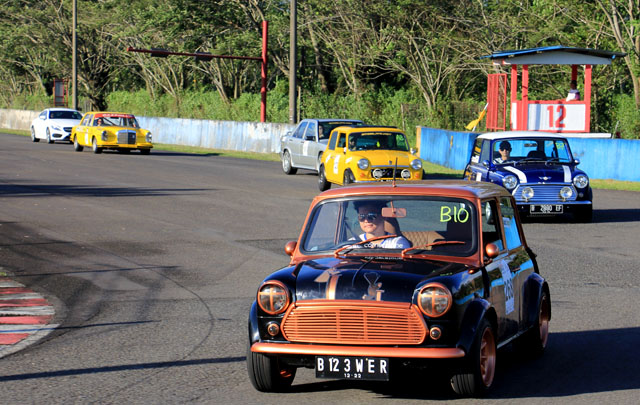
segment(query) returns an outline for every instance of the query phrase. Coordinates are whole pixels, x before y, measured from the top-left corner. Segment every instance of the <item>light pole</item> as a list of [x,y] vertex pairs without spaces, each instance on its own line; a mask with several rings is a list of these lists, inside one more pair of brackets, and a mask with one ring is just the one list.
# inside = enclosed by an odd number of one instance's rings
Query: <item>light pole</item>
[[77,0],[73,0],[72,21],[73,26],[72,29],[72,103],[73,109],[78,110],[77,77],[77,36],[76,32],[77,22]]
[[297,80],[296,76],[297,62],[297,15],[296,11],[297,7],[297,0],[290,0],[290,66],[289,71],[290,75],[289,78],[289,120],[291,124],[296,124],[298,119],[297,114],[296,98]]

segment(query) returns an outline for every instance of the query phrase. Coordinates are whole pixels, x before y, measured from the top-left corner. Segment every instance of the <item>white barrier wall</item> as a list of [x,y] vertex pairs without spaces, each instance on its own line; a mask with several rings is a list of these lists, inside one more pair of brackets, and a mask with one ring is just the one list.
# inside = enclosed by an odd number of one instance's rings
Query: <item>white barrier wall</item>
[[[261,153],[280,153],[280,137],[295,127],[294,125],[281,123],[241,122],[152,117],[144,117],[138,116],[138,120],[142,128],[150,130],[156,143],[173,144],[219,149],[245,151]],[[0,109],[0,128],[20,130],[29,130],[32,122],[41,111],[35,111]]]

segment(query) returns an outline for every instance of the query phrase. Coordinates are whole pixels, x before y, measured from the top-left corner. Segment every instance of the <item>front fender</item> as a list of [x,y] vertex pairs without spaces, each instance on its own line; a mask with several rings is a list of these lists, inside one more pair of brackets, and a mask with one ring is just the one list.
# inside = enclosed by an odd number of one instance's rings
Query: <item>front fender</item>
[[[476,298],[467,307],[465,311],[461,325],[460,336],[456,347],[462,348],[467,353],[469,352],[475,338],[477,331],[482,320],[491,310],[491,305],[486,299]],[[495,319],[489,319],[494,325],[495,327]]]
[[250,345],[260,340],[260,334],[258,326],[258,322],[257,305],[256,301],[254,301],[251,307],[248,322],[248,327],[249,341]]

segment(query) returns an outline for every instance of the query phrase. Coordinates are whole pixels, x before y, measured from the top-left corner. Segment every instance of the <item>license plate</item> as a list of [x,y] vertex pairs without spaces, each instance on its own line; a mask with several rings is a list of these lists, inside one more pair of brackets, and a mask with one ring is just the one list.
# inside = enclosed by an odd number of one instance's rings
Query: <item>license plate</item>
[[389,358],[365,357],[324,356],[316,356],[316,378],[328,378],[358,380],[366,380],[389,381]]
[[563,204],[543,204],[541,205],[530,205],[530,214],[563,214]]

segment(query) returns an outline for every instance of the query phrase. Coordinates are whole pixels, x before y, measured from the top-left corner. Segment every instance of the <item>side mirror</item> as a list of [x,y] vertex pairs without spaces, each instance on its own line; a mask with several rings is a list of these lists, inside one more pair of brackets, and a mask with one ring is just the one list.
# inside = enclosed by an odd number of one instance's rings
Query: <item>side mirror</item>
[[417,155],[415,154],[419,151],[415,148],[412,148],[411,147],[410,152],[413,155]]
[[580,163],[580,160],[576,158],[574,160],[574,164],[577,165],[581,164]]
[[343,153],[346,154],[347,153],[347,149],[346,145],[343,149]]
[[284,250],[287,255],[292,256],[297,246],[297,241],[288,241],[290,242],[286,243]]
[[486,256],[492,259],[498,256],[499,252],[499,250],[498,246],[494,243],[488,243],[485,248],[485,252]]
[[484,160],[482,163],[483,166],[485,167],[489,167],[490,165],[490,164],[489,160]]

